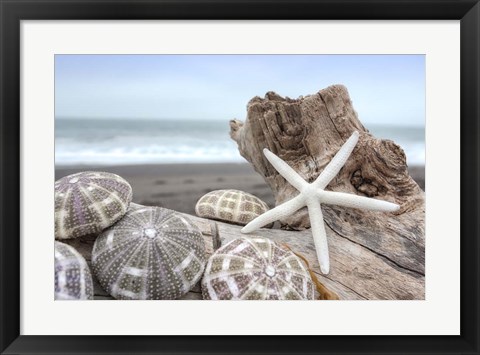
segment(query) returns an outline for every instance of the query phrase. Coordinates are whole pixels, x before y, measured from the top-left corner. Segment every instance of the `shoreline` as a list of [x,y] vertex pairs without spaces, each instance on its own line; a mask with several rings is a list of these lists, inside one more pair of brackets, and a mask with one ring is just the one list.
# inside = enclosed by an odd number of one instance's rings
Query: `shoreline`
[[[55,166],[55,181],[67,175],[82,171],[96,170],[114,173],[123,177],[131,184],[133,191],[133,202],[145,205],[159,206],[186,213],[195,215],[195,205],[199,198],[208,192],[219,189],[238,189],[252,194],[263,200],[272,208],[275,204],[273,195],[269,187],[260,175],[254,171],[253,167],[248,163],[238,162],[240,163],[193,163],[159,164],[119,165],[93,165]],[[408,170],[413,179],[424,189],[425,173],[425,166],[411,166]]]

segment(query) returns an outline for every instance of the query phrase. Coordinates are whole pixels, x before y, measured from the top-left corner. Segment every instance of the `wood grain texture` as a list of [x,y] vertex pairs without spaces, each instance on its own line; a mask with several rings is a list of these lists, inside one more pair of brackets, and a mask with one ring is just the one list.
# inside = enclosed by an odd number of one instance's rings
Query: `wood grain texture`
[[[303,255],[308,261],[310,268],[322,283],[338,295],[340,299],[347,300],[369,299],[378,300],[401,300],[424,299],[425,288],[425,279],[422,273],[404,268],[393,262],[383,255],[371,250],[340,235],[327,226],[326,230],[329,243],[331,272],[327,275],[321,275],[312,236],[310,230],[300,231],[289,231],[277,229],[261,229],[249,235],[256,235],[266,237],[289,246],[293,252]],[[239,236],[241,227],[221,223],[217,224],[222,245]]]
[[[424,285],[425,279],[422,273],[410,270],[402,267],[380,254],[339,235],[329,227],[327,227],[327,235],[329,239],[331,266],[331,272],[327,275],[321,275],[310,230],[300,231],[289,231],[278,229],[262,229],[248,236],[256,235],[266,237],[282,244],[286,244],[292,251],[303,256],[309,262],[309,267],[323,284],[331,291],[337,294],[340,300],[401,300],[424,299]],[[189,215],[184,215],[189,218],[199,227],[203,234],[208,255],[221,246],[240,236],[245,236],[240,232],[241,226],[218,222]],[[90,264],[91,252],[95,238],[89,237],[69,240],[69,244],[75,247],[86,259]],[[200,284],[199,283],[181,299],[186,300],[202,300]],[[96,300],[105,300],[112,299],[101,287],[94,278],[94,292]]]

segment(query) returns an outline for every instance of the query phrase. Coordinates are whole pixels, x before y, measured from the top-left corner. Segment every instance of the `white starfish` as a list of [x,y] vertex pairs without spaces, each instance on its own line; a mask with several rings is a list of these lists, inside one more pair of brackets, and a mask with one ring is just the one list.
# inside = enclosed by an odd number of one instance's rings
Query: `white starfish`
[[292,214],[301,208],[307,206],[310,220],[312,233],[319,263],[322,273],[329,274],[329,259],[327,238],[320,204],[324,203],[369,210],[390,212],[397,211],[400,206],[393,203],[345,193],[324,190],[344,165],[358,141],[359,134],[356,130],[340,149],[316,180],[310,184],[299,175],[285,162],[266,148],[263,151],[266,157],[276,170],[294,187],[300,192],[297,196],[257,217],[240,230],[244,233],[249,233],[265,225],[284,218]]

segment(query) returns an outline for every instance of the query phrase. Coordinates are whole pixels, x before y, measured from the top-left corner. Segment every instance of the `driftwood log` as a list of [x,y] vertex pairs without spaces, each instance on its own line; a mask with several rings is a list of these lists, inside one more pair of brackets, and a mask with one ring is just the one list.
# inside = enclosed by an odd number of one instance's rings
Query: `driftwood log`
[[[329,229],[330,256],[332,267],[331,272],[327,275],[320,274],[315,248],[309,231],[288,231],[276,229],[260,229],[255,235],[263,236],[287,245],[291,250],[305,258],[308,262],[310,268],[315,274],[320,282],[337,295],[342,300],[389,299],[424,299],[424,278],[422,274],[403,269],[375,252],[335,234]],[[241,235],[239,226],[201,218],[189,215],[185,215],[199,227],[203,235],[207,252],[210,256],[216,249]],[[64,241],[77,249],[86,259],[90,265],[91,253],[95,237],[85,237]],[[107,300],[112,299],[97,282],[94,275],[94,292],[96,300]],[[202,300],[200,284],[198,284],[181,299],[187,300]]]
[[[355,130],[360,132],[359,142],[346,164],[326,189],[376,198],[397,203],[401,208],[397,213],[382,213],[338,207],[331,205],[322,205],[331,255],[331,274],[326,276],[346,285],[348,280],[363,283],[366,278],[377,280],[386,276],[385,263],[397,272],[389,275],[382,291],[352,287],[361,297],[394,299],[413,298],[424,298],[425,250],[425,209],[424,192],[409,175],[405,155],[402,149],[392,141],[377,139],[362,125],[352,105],[347,89],[341,85],[333,85],[315,94],[297,99],[284,98],[273,92],[268,92],[264,98],[255,97],[248,103],[246,121],[232,120],[230,124],[232,137],[237,143],[240,154],[249,161],[271,188],[277,205],[289,200],[298,193],[270,164],[263,154],[263,149],[267,148],[285,161],[309,182],[314,181],[342,145]],[[302,230],[310,227],[307,210],[304,208],[285,220],[280,221],[283,229]],[[299,233],[291,238],[303,239],[303,249],[309,249],[311,237],[308,233]],[[356,264],[348,254],[362,255],[365,263]],[[405,289],[400,290],[395,287],[404,282]],[[276,232],[273,238],[280,234]]]

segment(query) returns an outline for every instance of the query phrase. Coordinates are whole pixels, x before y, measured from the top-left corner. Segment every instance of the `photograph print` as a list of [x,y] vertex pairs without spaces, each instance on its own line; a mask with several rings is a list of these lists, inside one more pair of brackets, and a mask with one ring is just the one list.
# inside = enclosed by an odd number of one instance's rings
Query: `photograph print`
[[71,55],[56,54],[55,59],[55,223],[55,300],[425,300],[425,55],[415,55]]

